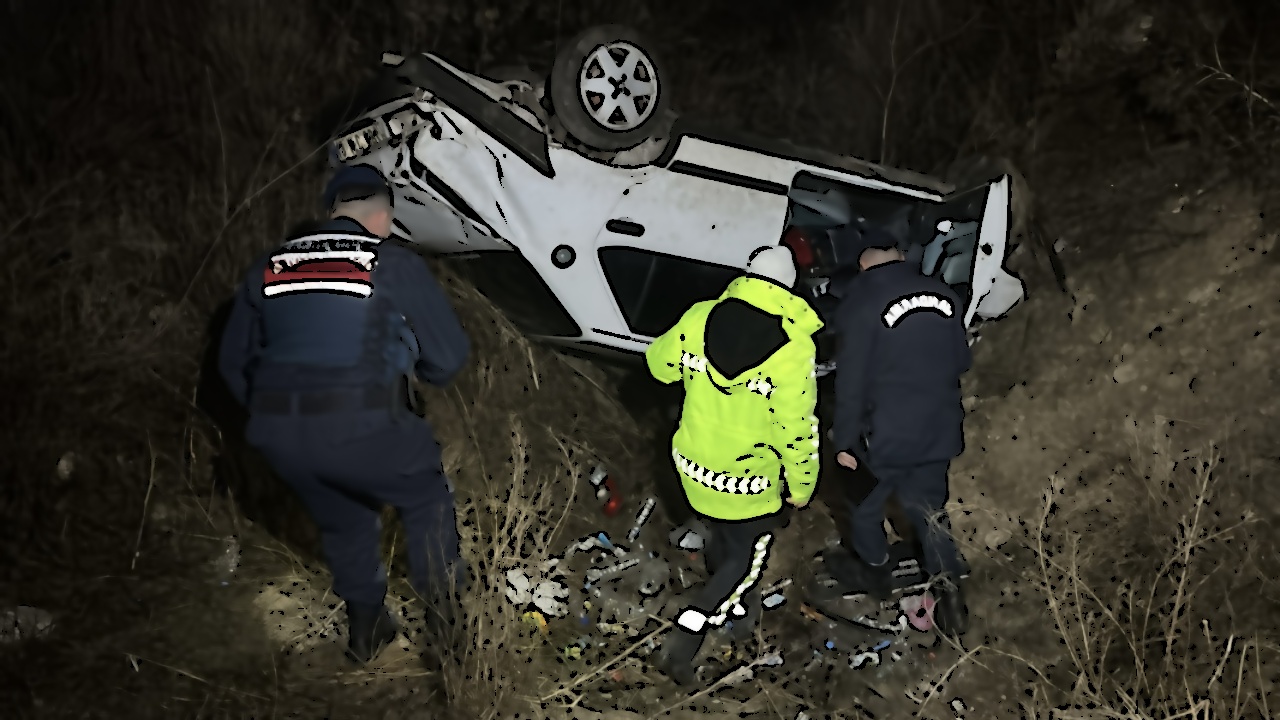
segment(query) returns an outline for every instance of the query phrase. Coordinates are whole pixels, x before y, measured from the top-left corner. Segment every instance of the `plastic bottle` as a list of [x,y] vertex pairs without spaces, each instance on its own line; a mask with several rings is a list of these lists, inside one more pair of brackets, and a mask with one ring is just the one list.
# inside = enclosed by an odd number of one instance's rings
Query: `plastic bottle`
[[597,500],[601,503],[604,514],[610,517],[616,515],[621,508],[621,497],[617,490],[616,485],[603,466],[596,466],[589,477],[590,482],[594,489]]

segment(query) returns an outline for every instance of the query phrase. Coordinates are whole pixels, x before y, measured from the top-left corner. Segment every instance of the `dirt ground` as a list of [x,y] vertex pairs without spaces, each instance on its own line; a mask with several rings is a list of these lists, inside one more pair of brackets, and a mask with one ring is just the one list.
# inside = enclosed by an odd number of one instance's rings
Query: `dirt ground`
[[[134,207],[91,206],[120,227],[88,230],[75,262],[92,267],[108,236],[114,252],[157,273],[115,287],[106,264],[77,276],[90,288],[26,310],[14,279],[5,337],[37,338],[2,378],[28,426],[60,428],[59,413],[93,407],[103,426],[66,424],[82,436],[13,429],[22,442],[55,435],[60,455],[44,465],[23,465],[0,483],[0,715],[7,718],[582,718],[583,720],[648,720],[712,715],[767,718],[1123,718],[1124,720],[1271,718],[1270,691],[1280,675],[1280,558],[1273,529],[1280,518],[1276,417],[1280,265],[1276,263],[1274,171],[1262,153],[1213,156],[1196,134],[1134,122],[1137,112],[1090,86],[1035,111],[1035,127],[992,120],[1024,112],[1013,94],[976,105],[964,138],[1004,135],[1010,148],[1027,141],[1022,168],[1034,193],[1036,226],[1063,258],[1066,293],[1042,271],[1010,317],[984,327],[965,383],[967,451],[952,464],[952,520],[973,570],[968,592],[974,627],[961,644],[922,635],[895,646],[905,659],[885,667],[807,669],[823,630],[800,612],[799,594],[765,615],[761,633],[734,654],[719,640],[708,645],[707,690],[680,692],[643,661],[665,628],[653,616],[614,635],[584,627],[572,617],[531,630],[505,596],[504,571],[531,565],[600,530],[622,536],[665,471],[664,437],[610,374],[528,343],[474,288],[438,267],[474,344],[473,362],[451,389],[423,391],[460,499],[459,526],[478,581],[445,671],[428,671],[420,660],[423,607],[403,582],[403,543],[388,513],[384,543],[392,577],[391,603],[408,633],[370,668],[355,669],[342,657],[344,609],[331,592],[313,528],[297,501],[239,441],[239,412],[199,379],[205,366],[185,356],[165,367],[158,342],[194,348],[208,318],[179,292],[157,290],[170,276],[198,277],[206,262],[227,279],[238,273],[248,245],[225,257],[180,257],[173,240],[213,236],[233,213],[228,182],[254,187],[263,164],[292,172],[294,147],[222,144],[222,118],[210,118],[203,93],[176,117],[205,121],[218,134],[202,136],[222,164],[174,195],[179,221],[149,235],[134,229]],[[879,123],[830,122],[822,107],[802,104],[834,70],[810,67],[806,87],[782,82],[793,67],[761,80],[724,71],[753,56],[769,22],[735,28],[745,39],[730,51],[695,42],[694,25],[671,30],[698,56],[683,108],[740,108],[747,124],[841,150],[847,133],[884,140]],[[812,507],[780,532],[764,583],[810,575],[812,555],[836,537],[840,487],[825,483]],[[218,56],[240,58],[250,75],[288,76],[287,59],[312,53],[320,35],[310,27],[251,45],[240,24],[219,27]],[[957,148],[949,128],[926,124],[935,96],[914,92],[899,122],[920,126],[921,142],[898,145],[903,157]],[[487,56],[522,10],[477,12],[464,40],[435,39],[459,52],[474,38]],[[312,196],[304,182],[266,203],[252,232],[271,238]],[[890,14],[841,19],[830,44],[863,48],[896,22]],[[598,462],[617,478],[625,503],[617,518],[603,518],[585,479]],[[6,609],[29,605],[50,612],[54,625],[11,642],[3,622]],[[782,665],[730,689],[715,680],[778,647]],[[75,354],[55,356],[51,339],[82,314],[98,334],[74,338]],[[38,248],[24,266],[64,272],[59,245]],[[985,70],[949,66],[928,77],[973,85]],[[1086,12],[1061,27],[1096,57],[1083,30],[1098,31]],[[661,508],[641,538],[662,547],[670,522]],[[182,414],[154,414],[138,386],[182,406]],[[433,6],[413,19],[424,28],[462,10]],[[764,82],[779,88],[775,95],[742,94],[736,86]],[[562,652],[586,633],[594,644],[573,660]],[[189,87],[189,77],[156,75],[156,87]],[[1249,113],[1274,112],[1264,93],[1252,98]],[[75,357],[75,368],[52,371],[50,357]],[[221,195],[222,205],[206,210],[190,200]],[[164,337],[156,313],[180,317]],[[560,22],[536,7],[528,22]],[[106,427],[103,438],[85,437],[83,427]]]
[[[1049,188],[1075,173],[1071,186],[1090,190],[1045,198],[1043,219],[1063,239],[1071,296],[1056,297],[1054,287],[1033,288],[1030,301],[1007,320],[987,327],[975,348],[976,366],[965,387],[974,400],[967,420],[967,450],[953,468],[954,520],[975,570],[969,593],[975,624],[964,651],[943,647],[924,652],[914,675],[944,682],[920,705],[904,696],[862,699],[894,716],[948,717],[952,698],[962,698],[974,717],[1013,717],[1040,669],[1072,665],[1036,593],[1031,555],[1019,552],[1020,526],[1038,523],[1046,491],[1053,487],[1059,503],[1082,509],[1133,498],[1121,485],[1143,482],[1144,455],[1165,452],[1165,461],[1201,457],[1206,440],[1228,449],[1223,467],[1237,477],[1259,478],[1275,468],[1266,432],[1277,405],[1272,357],[1280,310],[1280,269],[1271,258],[1275,236],[1262,234],[1258,198],[1239,182],[1189,173],[1170,177],[1170,163],[1137,156],[1101,169],[1046,163],[1040,183]],[[438,717],[436,704],[448,693],[421,668],[407,640],[368,670],[352,670],[341,656],[341,608],[328,592],[325,571],[241,516],[227,496],[217,493],[151,500],[148,534],[163,533],[187,565],[124,582],[103,578],[81,594],[82,611],[59,615],[58,633],[75,634],[90,618],[94,594],[127,592],[138,606],[134,618],[115,620],[125,648],[109,666],[119,690],[82,706],[82,717],[113,717],[128,711],[141,687],[172,692],[172,699],[144,716],[216,717],[252,709],[275,717]],[[618,519],[604,521],[589,501],[575,501],[573,524],[555,537],[554,548],[597,528],[622,536],[653,472],[626,450],[639,429],[620,419],[601,432],[609,397],[590,385],[605,377],[530,347],[521,367],[486,367],[503,344],[518,342],[507,325],[478,309],[466,316],[481,361],[448,403],[442,392],[433,415],[447,449],[446,464],[464,494],[474,499],[485,482],[506,483],[521,446],[554,444],[536,436],[537,418],[522,418],[530,438],[513,437],[507,454],[479,444],[458,399],[517,388],[536,397],[575,381],[579,391],[558,401],[582,403],[580,425],[555,430],[562,438],[615,434],[613,452],[628,505]],[[632,661],[618,662],[634,691],[592,687],[574,711],[545,710],[547,717],[641,718],[680,698],[664,680]],[[835,531],[826,513],[839,494],[826,486],[814,507],[781,533],[767,582],[796,573]],[[64,695],[64,678],[25,677],[21,717],[48,717],[39,709]],[[15,651],[29,667],[50,667],[59,652],[101,653],[112,644],[109,633],[93,646],[73,650],[35,644]],[[813,687],[787,691],[778,672],[764,713],[790,718]],[[763,635],[797,632],[804,623],[792,609],[767,613]],[[549,694],[573,668],[555,659],[537,669]],[[225,565],[227,536],[236,536],[240,554],[233,573]],[[530,657],[547,659],[547,643],[525,639]],[[827,709],[852,711],[853,692]],[[588,707],[606,710],[614,702],[622,712],[589,715]],[[474,523],[479,506],[471,506],[464,528]],[[413,618],[413,600],[397,602]],[[478,534],[467,543],[479,555]]]

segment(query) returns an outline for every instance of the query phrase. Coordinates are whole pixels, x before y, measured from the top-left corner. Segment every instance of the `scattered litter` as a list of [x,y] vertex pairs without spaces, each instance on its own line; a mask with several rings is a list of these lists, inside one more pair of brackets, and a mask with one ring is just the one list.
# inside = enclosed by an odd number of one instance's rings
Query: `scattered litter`
[[708,530],[700,521],[692,520],[673,530],[669,537],[671,544],[680,549],[697,551],[702,549],[705,543],[705,539],[709,534]]
[[766,610],[770,610],[782,605],[786,602],[786,595],[781,591],[792,584],[792,578],[786,578],[770,586],[762,591],[762,605]]
[[586,579],[588,583],[594,583],[602,579],[612,577],[640,564],[641,560],[637,558],[630,559],[621,561],[602,568],[594,568],[588,571],[586,575]]
[[621,508],[621,497],[613,480],[603,466],[596,466],[589,477],[590,482],[594,489],[597,499],[602,505],[602,510],[606,516],[613,517]]
[[663,590],[670,580],[670,565],[659,557],[651,557],[641,570],[638,578],[640,585],[638,591],[642,597],[653,597]]
[[639,536],[642,528],[649,518],[656,505],[656,499],[651,497],[645,503],[638,515],[634,525],[628,533],[627,538],[627,542],[635,542]]
[[928,632],[934,628],[933,613],[936,601],[931,593],[926,592],[922,594],[902,597],[900,601],[900,607],[910,625],[916,630],[922,632]]
[[521,618],[524,623],[537,629],[539,633],[545,634],[547,630],[548,624],[546,618],[542,613],[535,611],[531,611],[523,614]]
[[512,569],[506,572],[507,585],[506,596],[514,605],[521,606],[532,604],[542,613],[555,617],[562,617],[568,614],[569,606],[561,601],[568,598],[568,589],[564,584],[550,579],[534,584],[524,570]]
[[17,606],[16,608],[0,613],[0,644],[16,643],[22,640],[39,638],[47,635],[53,628],[53,616],[48,612],[38,608],[27,606]]
[[773,652],[749,664],[740,667],[731,672],[719,681],[722,684],[731,687],[755,679],[755,668],[760,666],[769,667],[783,665],[783,658],[779,652]]

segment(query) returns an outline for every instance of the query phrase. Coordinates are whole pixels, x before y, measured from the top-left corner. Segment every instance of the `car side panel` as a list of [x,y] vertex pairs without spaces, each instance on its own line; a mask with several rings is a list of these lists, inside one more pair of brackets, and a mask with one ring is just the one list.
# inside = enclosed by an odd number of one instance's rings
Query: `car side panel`
[[668,168],[684,163],[708,167],[789,188],[797,172],[802,170],[823,177],[851,185],[894,192],[917,199],[937,200],[941,197],[930,191],[900,185],[806,162],[802,160],[777,156],[730,145],[720,144],[693,136],[684,136],[679,139],[679,144],[672,156]]
[[[619,327],[607,285],[592,257],[591,245],[629,186],[644,178],[647,170],[618,168],[596,162],[568,149],[552,146],[549,151],[555,175],[549,178],[461,116],[446,115],[459,132],[444,132],[439,140],[427,135],[419,141],[415,155],[427,170],[464,199],[481,220],[512,247],[523,254],[581,328]],[[553,252],[563,244],[577,255],[571,266],[560,268],[552,260]]]
[[[732,181],[711,179],[697,175],[656,168],[643,180],[631,186],[606,220],[597,236],[591,261],[602,278],[599,249],[611,247],[632,248],[735,269],[745,268],[751,252],[761,246],[779,244],[788,202],[785,195],[743,186]],[[640,351],[654,336],[638,333],[629,327],[613,293],[609,291],[609,305],[613,311],[610,324],[587,326],[611,332],[610,343],[618,343],[617,335],[636,338],[632,344]],[[716,297],[724,287],[697,288],[694,294]]]

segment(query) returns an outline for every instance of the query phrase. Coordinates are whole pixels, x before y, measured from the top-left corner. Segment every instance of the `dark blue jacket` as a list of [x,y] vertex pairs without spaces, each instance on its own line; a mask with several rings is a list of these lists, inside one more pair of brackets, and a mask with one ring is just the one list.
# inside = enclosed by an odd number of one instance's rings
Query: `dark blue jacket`
[[[963,320],[964,307],[953,290],[940,280],[922,275],[911,263],[895,262],[862,271],[845,284],[834,322],[840,345],[836,358],[836,405],[833,446],[852,453],[875,466],[903,466],[948,460],[963,452],[963,409],[959,377],[972,366]],[[866,437],[868,454],[860,440]]]
[[354,288],[366,287],[367,296],[324,291],[266,296],[264,286],[275,281],[268,268],[279,247],[263,255],[252,265],[235,298],[221,344],[219,358],[220,372],[238,402],[247,405],[254,390],[320,390],[339,387],[390,386],[412,372],[425,382],[445,386],[466,363],[471,345],[450,303],[422,257],[393,240],[381,241],[352,219],[340,218],[321,224],[313,233],[342,233],[367,237],[378,258],[371,272],[361,273],[355,265],[347,265]]

